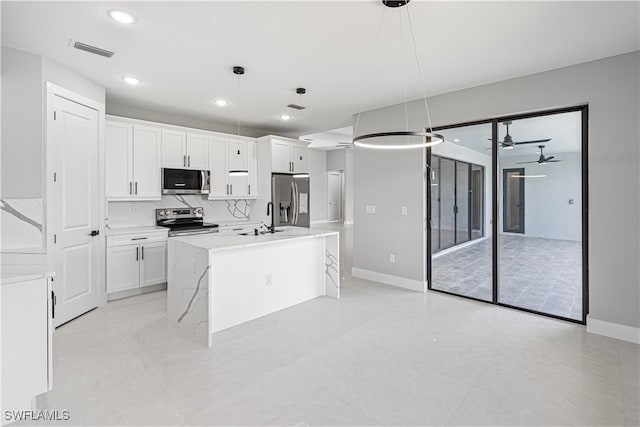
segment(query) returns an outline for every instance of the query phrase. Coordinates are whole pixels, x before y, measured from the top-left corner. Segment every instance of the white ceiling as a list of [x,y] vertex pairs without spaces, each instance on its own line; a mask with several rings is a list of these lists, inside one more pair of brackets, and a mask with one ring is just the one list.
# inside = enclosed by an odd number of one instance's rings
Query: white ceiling
[[[265,2],[20,2],[2,1],[2,44],[48,57],[106,87],[108,101],[170,113],[188,114],[196,118],[233,122],[239,112],[243,124],[275,133],[307,134],[350,125],[362,102],[365,110],[402,102],[405,83],[409,100],[422,96],[409,42],[405,37],[405,78],[400,64],[399,9],[386,9],[377,1],[332,2],[310,1]],[[639,49],[639,2],[520,2],[420,2],[415,0],[409,3],[428,95],[433,95],[611,56]],[[112,59],[107,59],[69,48],[71,38],[117,52]],[[383,8],[386,15],[369,85],[364,86],[375,36]],[[128,26],[114,22],[106,13],[114,7],[134,14],[138,22]],[[241,79],[241,100],[236,100],[236,77],[230,72],[233,65],[245,65],[247,72]],[[292,101],[309,107],[303,111],[288,110],[293,119],[285,123],[278,119]],[[143,83],[136,88],[124,84],[120,77],[130,74],[139,77]],[[221,97],[231,101],[225,109],[214,106],[211,101]],[[301,102],[294,89],[302,85],[308,89]]]
[[[500,149],[499,156],[525,156],[530,155],[535,157],[540,151],[537,145],[544,145],[544,154],[548,156],[552,154],[581,152],[581,112],[571,112],[559,114],[516,120],[510,125],[510,134],[514,141],[525,141],[552,138],[548,142],[537,144],[528,144],[518,145],[510,150]],[[490,155],[491,139],[491,123],[442,130],[437,132],[444,136],[447,142],[456,144]],[[498,140],[502,142],[506,133],[506,128],[502,122],[498,129]]]

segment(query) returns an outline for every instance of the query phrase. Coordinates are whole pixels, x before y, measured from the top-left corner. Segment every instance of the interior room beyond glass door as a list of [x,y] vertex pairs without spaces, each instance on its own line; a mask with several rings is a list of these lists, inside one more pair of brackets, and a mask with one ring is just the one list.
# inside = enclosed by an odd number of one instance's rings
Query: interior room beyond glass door
[[498,302],[504,304],[555,316],[582,321],[582,255],[582,135],[581,112],[575,111],[498,123],[498,139],[501,143],[498,154],[499,209],[499,247]]
[[431,167],[431,178],[427,193],[430,198],[430,210],[431,226],[427,236],[431,244],[428,261],[431,268],[431,279],[430,288],[467,297],[489,301],[493,300],[492,240],[486,232],[491,230],[486,200],[491,200],[491,188],[485,184],[491,180],[491,124],[482,124],[471,126],[440,130],[447,142],[432,148],[430,163]]

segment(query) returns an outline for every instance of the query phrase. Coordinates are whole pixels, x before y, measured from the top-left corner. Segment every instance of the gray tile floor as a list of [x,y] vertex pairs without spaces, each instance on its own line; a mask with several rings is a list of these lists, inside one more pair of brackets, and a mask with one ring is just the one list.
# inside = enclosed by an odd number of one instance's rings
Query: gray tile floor
[[[582,248],[579,242],[509,235],[500,235],[500,272],[499,301],[511,305],[578,320],[582,320]],[[433,288],[485,300],[492,300],[492,282],[491,239],[487,238],[469,246],[436,256],[433,261],[432,274]]]
[[349,426],[395,425],[482,426],[638,426],[640,422],[640,353],[637,345],[587,333],[583,326],[433,292],[419,293],[351,277],[351,229],[344,229],[341,253],[344,262],[341,299],[320,297],[216,334],[213,349],[200,345],[166,317],[166,292],[160,292],[114,301],[60,327],[54,333],[54,390],[38,397],[38,409],[70,410],[71,420],[55,422],[20,422],[15,425],[102,425]]

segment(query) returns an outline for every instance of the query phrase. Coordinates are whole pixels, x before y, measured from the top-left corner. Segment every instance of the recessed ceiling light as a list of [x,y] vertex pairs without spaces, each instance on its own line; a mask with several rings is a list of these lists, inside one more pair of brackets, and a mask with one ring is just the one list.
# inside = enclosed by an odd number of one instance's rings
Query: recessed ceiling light
[[214,102],[219,106],[222,107],[227,105],[227,101],[223,99],[218,99]]
[[290,120],[290,116],[286,114],[284,114],[280,116],[281,120],[286,121]]
[[140,84],[140,80],[138,78],[131,76],[124,76],[122,79],[127,83],[134,86]]
[[136,22],[136,19],[131,15],[127,13],[120,10],[117,10],[113,9],[108,11],[108,15],[113,19],[121,23],[126,24],[131,24]]
[[460,139],[454,139],[453,142],[460,142]]

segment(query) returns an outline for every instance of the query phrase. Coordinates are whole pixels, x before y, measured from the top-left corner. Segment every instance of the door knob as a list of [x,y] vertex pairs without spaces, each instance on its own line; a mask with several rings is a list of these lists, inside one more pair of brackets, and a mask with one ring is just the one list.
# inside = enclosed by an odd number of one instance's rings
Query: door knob
[[99,230],[92,230],[90,234],[89,235],[93,237],[98,236],[99,234]]

